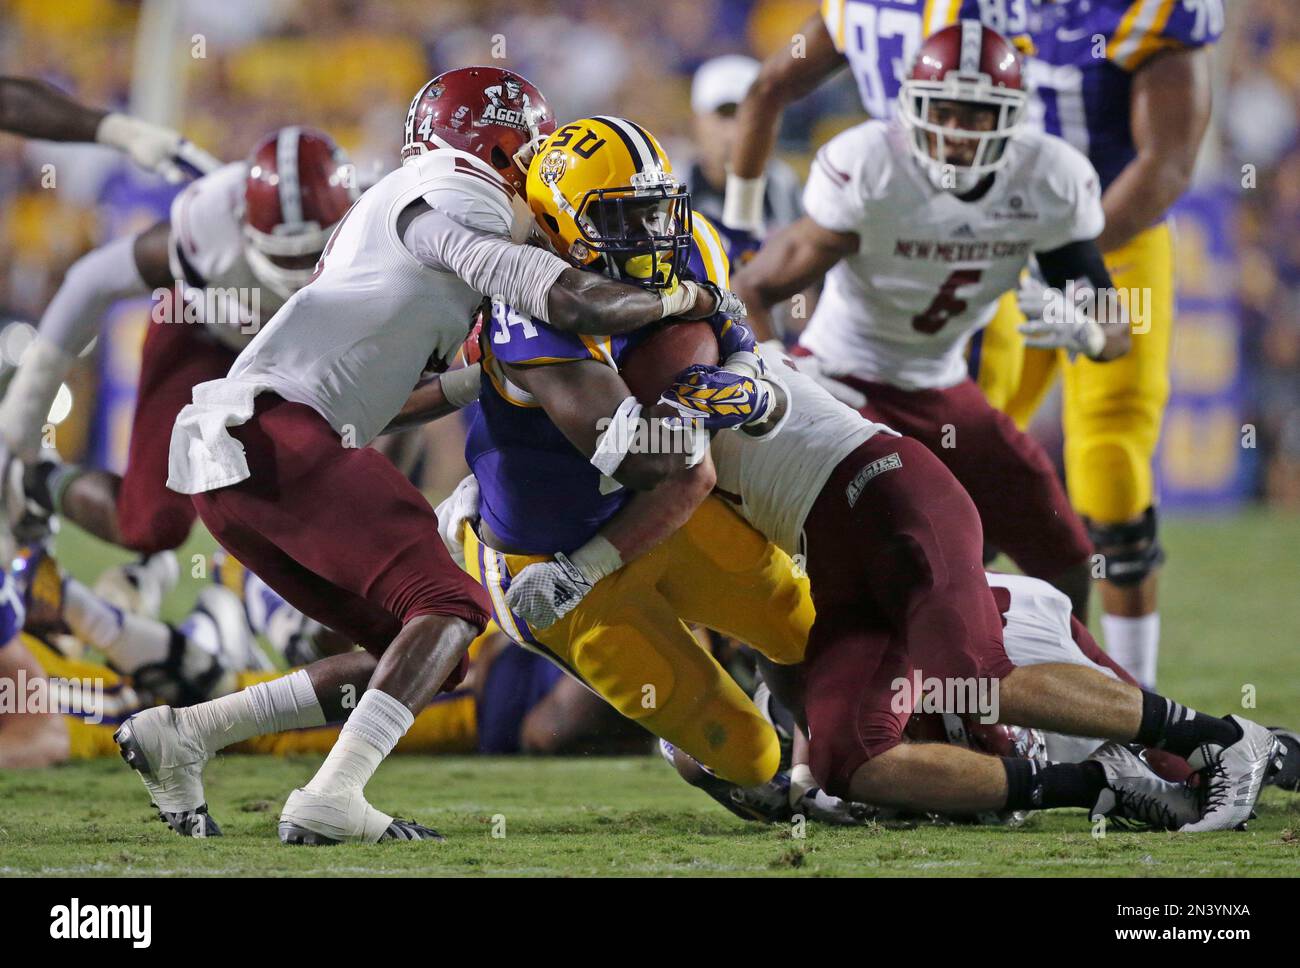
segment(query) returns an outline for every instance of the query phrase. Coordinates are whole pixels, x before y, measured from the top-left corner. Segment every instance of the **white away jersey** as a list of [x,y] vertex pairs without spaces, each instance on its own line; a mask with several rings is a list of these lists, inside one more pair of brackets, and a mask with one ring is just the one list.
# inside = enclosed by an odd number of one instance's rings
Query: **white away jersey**
[[830,475],[842,460],[878,432],[894,433],[883,425],[868,420],[832,396],[808,376],[797,372],[781,353],[763,345],[759,350],[767,366],[779,374],[790,397],[790,416],[776,437],[759,441],[738,430],[724,430],[713,437],[712,450],[717,476],[717,489],[753,527],[792,556],[800,552],[804,521]]
[[[497,175],[470,154],[442,148],[426,154],[386,176],[362,196],[337,227],[323,255],[314,280],[297,292],[236,360],[229,377],[274,390],[286,399],[314,407],[340,433],[361,446],[374,439],[397,413],[425,369],[451,357],[467,336],[473,312],[485,295],[497,295],[480,276],[523,278],[524,270],[508,262],[517,253],[531,265],[543,259],[548,276],[532,289],[545,291],[567,264],[553,256],[511,242],[524,236],[523,216]],[[410,224],[428,228],[416,249],[408,248],[399,236],[398,215],[422,197],[432,210]],[[535,298],[520,296],[517,305],[542,316]]]
[[241,350],[284,304],[282,297],[259,281],[245,258],[241,216],[247,167],[243,161],[228,164],[188,185],[173,201],[170,213],[171,238],[169,261],[173,277],[183,285],[187,316],[209,327],[210,334],[225,344]]
[[839,134],[816,155],[805,190],[804,207],[811,219],[829,230],[859,234],[860,251],[842,260],[827,274],[823,293],[800,341],[834,371],[912,389],[948,387],[965,378],[964,350],[969,337],[993,318],[1000,295],[1015,287],[1030,255],[1098,236],[1104,225],[1098,176],[1085,156],[1057,137],[1023,130],[1006,146],[1007,161],[984,196],[970,203],[934,186],[907,148],[907,132],[896,122],[869,121]]

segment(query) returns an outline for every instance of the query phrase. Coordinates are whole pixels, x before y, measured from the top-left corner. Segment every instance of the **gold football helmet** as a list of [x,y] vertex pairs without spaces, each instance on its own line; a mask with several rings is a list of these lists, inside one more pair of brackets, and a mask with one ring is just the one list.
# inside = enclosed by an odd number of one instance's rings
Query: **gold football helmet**
[[564,125],[542,143],[528,165],[527,197],[539,227],[557,252],[577,266],[597,268],[612,277],[653,289],[675,288],[689,256],[692,235],[690,195],[672,173],[671,163],[655,138],[634,122],[618,117],[596,116]]

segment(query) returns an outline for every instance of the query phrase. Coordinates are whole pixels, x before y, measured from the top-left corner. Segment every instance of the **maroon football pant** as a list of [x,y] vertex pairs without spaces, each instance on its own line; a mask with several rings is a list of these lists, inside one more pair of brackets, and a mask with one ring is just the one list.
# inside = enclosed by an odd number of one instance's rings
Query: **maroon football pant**
[[149,323],[142,350],[141,363],[126,469],[122,477],[116,503],[117,525],[124,547],[146,554],[177,548],[187,539],[197,514],[190,498],[167,488],[168,454],[173,425],[181,409],[191,402],[194,385],[226,376],[237,355],[235,351],[204,335],[200,326],[177,323]]
[[244,446],[252,476],[238,484],[193,496],[193,504],[202,520],[221,545],[300,611],[380,655],[407,622],[423,614],[457,616],[482,630],[490,617],[486,592],[453,562],[439,536],[437,516],[423,496],[387,459],[371,448],[346,448],[325,419],[313,409],[264,392],[257,399],[254,417],[231,432]]
[[851,776],[864,762],[899,744],[912,709],[912,694],[901,685],[912,682],[914,668],[923,679],[1001,680],[1013,667],[1002,646],[1002,619],[983,573],[981,520],[970,497],[938,458],[918,441],[881,433],[865,442],[836,467],[805,521],[809,575],[816,612],[806,655],[805,705],[811,736],[810,767],[825,790],[846,796]]
[[1050,581],[1086,560],[1094,551],[1082,521],[1072,507],[1047,454],[1037,442],[1017,428],[1011,418],[989,404],[977,384],[969,379],[943,390],[906,390],[886,384],[845,377],[842,381],[864,393],[868,401],[861,414],[922,442],[944,463],[969,494],[977,508],[987,540],[1010,557],[1025,574]]

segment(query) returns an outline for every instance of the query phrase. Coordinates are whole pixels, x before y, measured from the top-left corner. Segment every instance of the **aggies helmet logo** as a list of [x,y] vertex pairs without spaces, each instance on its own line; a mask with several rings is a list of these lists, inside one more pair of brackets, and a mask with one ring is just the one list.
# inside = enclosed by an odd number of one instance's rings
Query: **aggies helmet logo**
[[474,122],[476,126],[492,124],[505,124],[524,130],[528,130],[532,100],[517,79],[502,74],[501,83],[484,88],[484,94],[488,102],[480,118]]

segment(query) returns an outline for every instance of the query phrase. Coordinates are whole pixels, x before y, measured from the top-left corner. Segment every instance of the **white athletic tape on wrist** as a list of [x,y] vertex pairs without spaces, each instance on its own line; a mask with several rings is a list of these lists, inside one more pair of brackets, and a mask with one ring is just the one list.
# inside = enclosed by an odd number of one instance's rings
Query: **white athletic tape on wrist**
[[618,407],[605,430],[597,440],[595,450],[589,462],[606,477],[611,478],[626,457],[636,438],[636,434],[642,406],[634,396],[628,396]]
[[607,539],[598,533],[568,556],[569,562],[578,569],[591,585],[594,585],[623,566],[623,559],[615,546]]
[[800,801],[807,792],[819,786],[807,764],[797,764],[791,768],[790,777],[789,800],[791,807],[797,807]]
[[766,181],[766,175],[761,175],[756,178],[743,178],[728,171],[726,181],[722,222],[725,227],[746,230],[756,233],[761,232],[764,220],[763,215]]
[[698,297],[700,287],[692,281],[682,281],[676,288],[669,293],[660,293],[662,309],[661,318],[666,318],[680,315],[693,308]]
[[445,398],[451,406],[460,409],[476,401],[479,397],[481,386],[481,362],[445,372],[440,376],[441,387]]
[[132,137],[137,131],[137,120],[121,113],[108,113],[100,122],[97,128],[95,138],[98,143],[116,148],[120,150],[127,150]]

